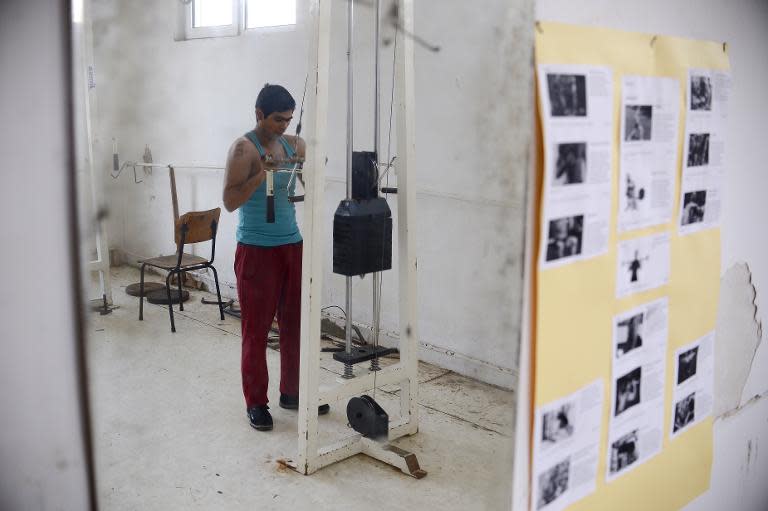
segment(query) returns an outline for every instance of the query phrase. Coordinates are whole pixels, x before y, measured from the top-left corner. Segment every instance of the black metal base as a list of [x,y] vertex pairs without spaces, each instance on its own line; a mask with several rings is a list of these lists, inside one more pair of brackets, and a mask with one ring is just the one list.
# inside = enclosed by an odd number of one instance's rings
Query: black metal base
[[106,296],[103,296],[102,299],[96,299],[90,301],[90,310],[95,312],[99,312],[101,316],[111,314],[116,307],[113,305],[111,306],[107,304]]
[[350,353],[348,354],[344,351],[332,354],[335,361],[351,364],[355,364],[397,352],[397,348],[388,348],[380,346],[370,346],[353,346]]
[[[167,293],[164,285],[163,288],[146,293],[146,298],[149,303],[167,305],[168,301]],[[176,304],[180,303],[178,289],[171,289],[171,303]],[[183,290],[181,297],[183,301],[189,300],[190,295],[187,290]]]

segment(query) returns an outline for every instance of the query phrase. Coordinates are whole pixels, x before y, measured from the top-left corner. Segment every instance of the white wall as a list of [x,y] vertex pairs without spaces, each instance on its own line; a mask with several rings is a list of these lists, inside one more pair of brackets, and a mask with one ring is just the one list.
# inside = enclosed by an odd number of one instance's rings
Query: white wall
[[[417,48],[417,209],[415,220],[418,238],[421,358],[491,383],[511,387],[516,373],[520,296],[524,183],[531,137],[531,34],[532,6],[530,0],[496,0],[484,2],[482,10],[472,3],[458,0],[419,0],[416,9],[417,34],[441,46],[437,55]],[[94,41],[99,115],[96,124],[97,160],[106,172],[111,166],[111,137],[118,137],[121,159],[140,159],[145,145],[150,144],[156,162],[202,162],[222,164],[231,141],[254,126],[253,101],[264,82],[285,84],[298,100],[303,90],[309,44],[305,0],[299,0],[299,25],[293,30],[252,31],[238,37],[174,42],[176,2],[94,0]],[[171,212],[166,171],[156,170],[136,185],[130,168],[117,180],[107,179],[107,199],[111,209],[109,241],[132,259],[173,252]],[[331,71],[335,86],[330,97],[329,150],[326,191],[327,226],[324,305],[344,305],[344,278],[331,273],[331,218],[344,193],[346,68],[345,1],[334,2],[335,27]],[[357,6],[355,149],[372,149],[372,92],[372,12],[361,3]],[[180,211],[220,206],[221,174],[201,172],[179,178]],[[235,214],[224,214],[216,249],[225,293],[234,296]],[[383,275],[382,327],[385,338],[395,339],[398,329],[397,280],[395,271]],[[371,279],[354,279],[355,321],[371,324]],[[386,153],[392,54],[391,46],[382,54],[382,134]],[[305,122],[303,133],[311,144],[311,124]],[[390,200],[396,219],[396,201]]]
[[0,173],[3,181],[0,191],[0,216],[3,220],[0,264],[5,271],[0,301],[0,510],[90,510],[79,388],[75,321],[79,304],[74,303],[74,287],[78,285],[71,253],[74,215],[70,207],[73,175],[70,163],[68,104],[66,11],[64,2],[37,0],[5,0],[0,3],[0,135]]
[[[768,239],[765,222],[768,217],[768,203],[764,196],[768,181],[762,149],[768,135],[765,125],[768,109],[765,85],[768,81],[768,3],[762,0],[690,0],[670,2],[663,0],[595,0],[576,2],[565,0],[537,0],[535,18],[541,20],[600,26],[618,29],[727,42],[732,71],[733,85],[729,115],[728,163],[722,225],[722,272],[736,263],[746,262],[751,270],[752,282],[757,292],[757,320],[768,325]],[[730,509],[757,511],[768,509],[768,465],[765,452],[761,453],[757,445],[768,446],[768,406],[764,397],[768,391],[768,344],[764,333],[751,367],[746,366],[746,384],[740,402],[745,403],[756,395],[763,396],[736,411],[715,421],[715,457],[710,491],[685,508],[689,511]],[[729,331],[745,331],[749,325],[718,324],[719,339],[725,338]]]

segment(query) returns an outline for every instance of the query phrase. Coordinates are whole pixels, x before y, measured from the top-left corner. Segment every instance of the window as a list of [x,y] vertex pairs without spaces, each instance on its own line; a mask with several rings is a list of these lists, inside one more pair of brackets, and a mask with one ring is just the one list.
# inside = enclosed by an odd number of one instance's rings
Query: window
[[178,0],[180,7],[179,23],[175,40],[230,36],[237,36],[246,29],[255,29],[268,27],[291,26],[296,24],[297,12],[296,0]]
[[71,10],[72,16],[72,22],[77,24],[78,23],[83,23],[84,0],[73,0],[71,4],[72,12]]
[[214,27],[231,25],[234,23],[233,0],[195,0],[192,4],[192,27],[196,28],[205,27]]
[[246,0],[246,29],[290,25],[296,25],[296,0]]
[[184,31],[182,39],[188,39],[212,37],[233,36],[239,33],[239,0],[180,0],[183,8]]

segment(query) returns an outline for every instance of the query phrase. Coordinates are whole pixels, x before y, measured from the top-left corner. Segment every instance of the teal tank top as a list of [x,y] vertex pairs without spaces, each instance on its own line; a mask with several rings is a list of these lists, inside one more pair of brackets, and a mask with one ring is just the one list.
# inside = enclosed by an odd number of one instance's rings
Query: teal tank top
[[[281,172],[274,175],[275,223],[266,223],[266,180],[255,190],[251,196],[239,209],[239,221],[236,233],[236,237],[238,242],[250,245],[269,247],[291,244],[303,241],[296,221],[294,204],[288,200],[289,195],[294,195],[296,177],[288,188],[291,173]],[[255,131],[244,134],[256,147],[262,157],[266,152],[256,136]],[[289,159],[295,155],[295,151],[284,137],[280,137],[280,141]]]

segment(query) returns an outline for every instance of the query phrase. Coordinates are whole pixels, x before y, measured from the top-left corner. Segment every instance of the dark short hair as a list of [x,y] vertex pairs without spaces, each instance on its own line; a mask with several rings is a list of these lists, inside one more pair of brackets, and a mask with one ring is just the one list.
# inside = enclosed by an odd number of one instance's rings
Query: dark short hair
[[282,112],[295,109],[296,103],[294,99],[287,89],[279,85],[265,84],[259,93],[256,100],[255,107],[263,112],[264,116],[267,117],[275,112]]

